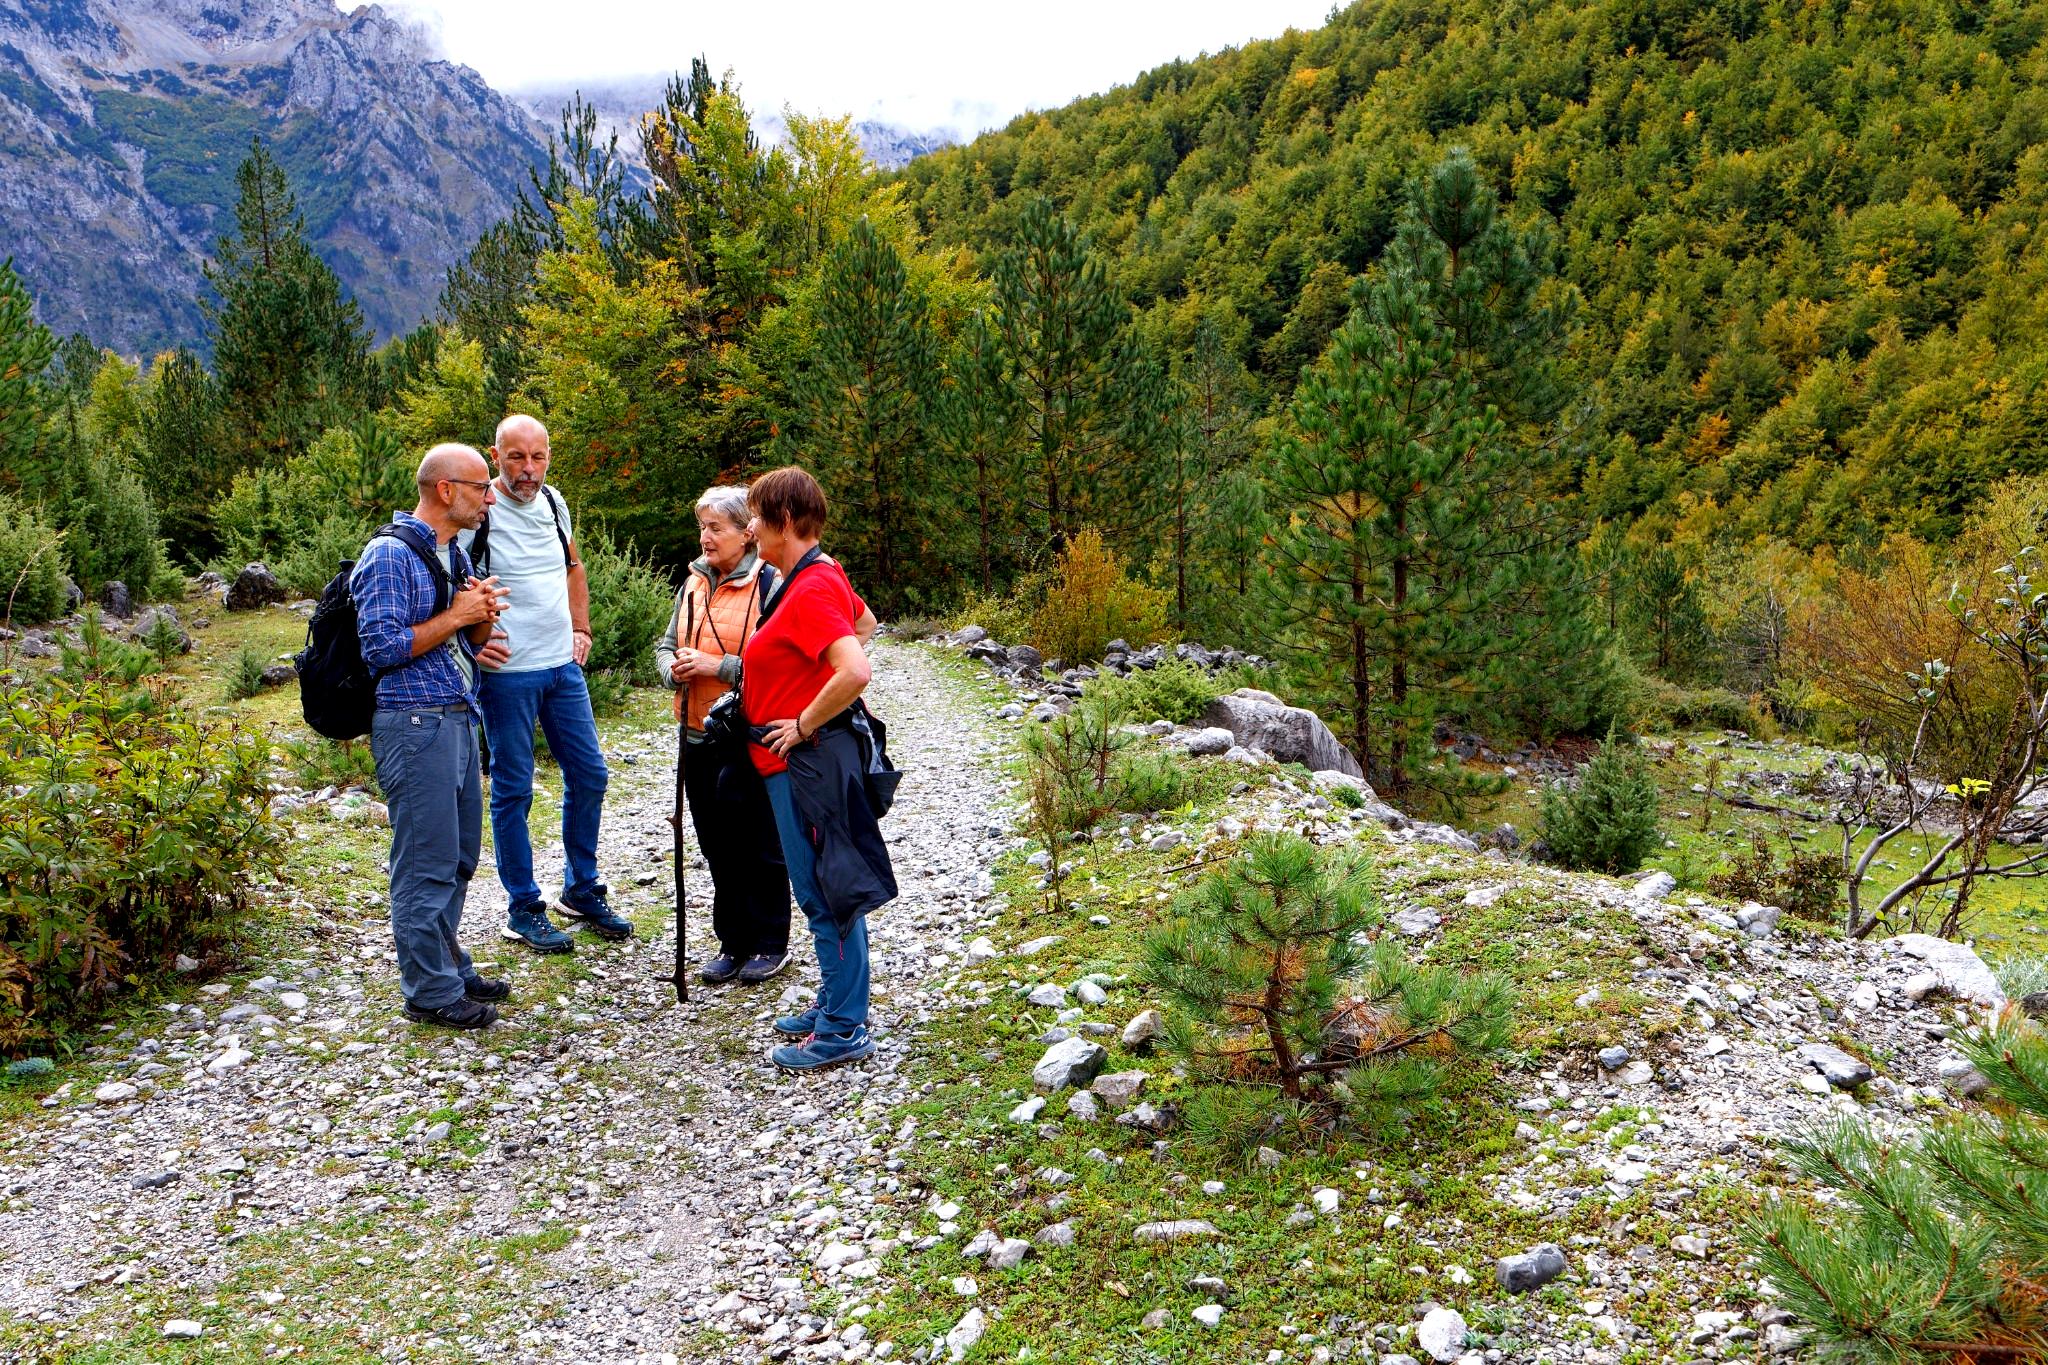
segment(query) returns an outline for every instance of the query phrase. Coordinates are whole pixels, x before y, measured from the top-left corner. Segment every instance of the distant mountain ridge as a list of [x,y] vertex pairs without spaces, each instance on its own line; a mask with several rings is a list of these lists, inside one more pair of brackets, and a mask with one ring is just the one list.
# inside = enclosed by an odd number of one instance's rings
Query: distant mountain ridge
[[[620,154],[635,166],[644,169],[637,129],[641,115],[657,106],[662,100],[665,82],[657,77],[638,80],[582,82],[553,86],[523,88],[508,92],[509,97],[551,129],[557,128],[561,111],[577,94],[597,112],[601,133],[617,133]],[[880,170],[898,170],[919,156],[955,145],[951,135],[943,129],[918,130],[875,120],[856,120],[853,128],[867,156]],[[784,139],[787,127],[779,114],[757,110],[751,119],[758,135],[770,145]]]
[[545,163],[545,132],[525,110],[492,90],[474,70],[436,58],[414,31],[372,4],[343,15],[330,0],[0,0],[0,240],[37,297],[43,322],[134,354],[201,339],[202,266],[217,236],[231,225],[235,170],[255,134],[263,135],[291,176],[315,246],[356,296],[380,337],[408,330],[431,312],[447,267],[489,226],[510,212],[533,167]]

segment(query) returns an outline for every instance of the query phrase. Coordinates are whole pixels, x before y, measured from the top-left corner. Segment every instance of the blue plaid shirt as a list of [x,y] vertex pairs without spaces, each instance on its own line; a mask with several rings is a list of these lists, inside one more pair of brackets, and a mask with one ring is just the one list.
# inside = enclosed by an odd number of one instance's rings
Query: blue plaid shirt
[[[378,710],[401,711],[465,703],[481,723],[476,690],[451,651],[459,649],[473,661],[475,649],[460,629],[445,644],[416,658],[412,657],[413,627],[435,615],[435,582],[413,549],[391,536],[374,538],[363,551],[350,577],[350,590],[357,611],[360,646],[365,664],[377,675],[376,704]],[[438,543],[435,531],[411,513],[399,512],[393,520],[420,533],[428,543]],[[473,569],[461,546],[451,544],[454,577],[457,586],[466,581]]]

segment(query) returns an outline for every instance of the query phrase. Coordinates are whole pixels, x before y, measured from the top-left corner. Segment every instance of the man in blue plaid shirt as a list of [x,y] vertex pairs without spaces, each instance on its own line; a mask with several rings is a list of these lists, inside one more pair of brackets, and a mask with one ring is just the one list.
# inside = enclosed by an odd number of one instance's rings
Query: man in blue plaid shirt
[[495,578],[477,580],[454,535],[477,526],[493,499],[488,467],[481,453],[466,445],[442,444],[428,451],[417,472],[419,499],[415,510],[393,518],[408,539],[380,535],[366,546],[350,578],[363,660],[378,680],[370,745],[391,821],[390,910],[406,1014],[417,1021],[458,1028],[484,1028],[497,1019],[496,1003],[510,995],[508,984],[479,976],[458,938],[467,889],[479,861],[482,805],[478,745],[477,651],[485,645],[505,602]]

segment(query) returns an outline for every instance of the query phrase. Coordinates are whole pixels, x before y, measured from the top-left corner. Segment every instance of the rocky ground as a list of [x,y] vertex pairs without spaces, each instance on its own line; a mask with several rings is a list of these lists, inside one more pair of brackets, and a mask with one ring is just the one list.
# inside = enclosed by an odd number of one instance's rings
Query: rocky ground
[[[1775,1140],[1811,1121],[1850,1110],[1902,1126],[1951,1109],[1978,1081],[1946,1044],[1998,991],[1975,957],[1934,940],[1849,945],[1804,932],[1765,907],[1725,905],[1677,890],[1665,875],[1626,881],[1554,872],[1391,812],[1351,777],[1277,765],[1262,747],[1301,741],[1304,720],[1257,697],[1143,738],[1208,776],[1176,810],[1119,818],[1071,850],[1067,908],[1052,906],[1018,838],[1002,765],[1050,692],[1015,670],[978,685],[931,649],[883,644],[873,693],[907,782],[888,825],[904,896],[875,918],[877,1059],[823,1076],[787,1080],[766,1064],[769,1018],[806,995],[816,969],[756,991],[694,989],[681,1008],[669,988],[668,741],[662,728],[617,728],[604,866],[642,935],[620,948],[584,940],[574,958],[538,960],[497,943],[500,901],[480,892],[467,936],[518,988],[505,1022],[482,1037],[433,1033],[402,1021],[374,877],[307,890],[274,951],[118,1030],[55,1090],[0,1122],[0,1350],[25,1359],[152,1360],[213,1347],[212,1358],[567,1360],[1200,1360],[1676,1361],[1798,1352],[1802,1340],[1740,1249],[1734,1224],[1765,1188],[1788,1183]],[[1270,829],[1372,849],[1388,924],[1426,960],[1511,971],[1519,986],[1516,1050],[1454,1116],[1399,1137],[1261,1154],[1250,1172],[1174,1131],[1175,1076],[1148,1045],[1133,945],[1176,887]],[[702,870],[693,877],[693,959],[707,927]]]
[[[666,734],[616,734],[602,865],[641,934],[623,947],[581,938],[574,958],[537,960],[497,940],[503,901],[480,876],[464,939],[517,989],[501,1025],[480,1037],[421,1030],[400,1016],[388,934],[374,891],[312,918],[286,953],[206,986],[95,1050],[94,1067],[0,1132],[0,1309],[16,1321],[0,1343],[26,1358],[105,1343],[106,1359],[159,1358],[164,1336],[197,1330],[243,1359],[317,1346],[401,1359],[438,1347],[457,1357],[512,1360],[709,1359],[827,1336],[807,1303],[815,1284],[804,1244],[849,1226],[874,1256],[908,1212],[889,1208],[902,1179],[890,1111],[908,1096],[901,1069],[918,1024],[935,1007],[928,984],[991,914],[987,864],[1004,820],[990,742],[920,651],[883,648],[872,694],[906,778],[890,833],[904,895],[874,922],[877,1059],[823,1076],[789,1080],[766,1062],[772,1016],[815,985],[815,961],[762,988],[695,987],[680,1008],[666,979],[673,956],[666,808],[673,788]],[[706,954],[708,881],[699,862],[692,880],[692,960]]]

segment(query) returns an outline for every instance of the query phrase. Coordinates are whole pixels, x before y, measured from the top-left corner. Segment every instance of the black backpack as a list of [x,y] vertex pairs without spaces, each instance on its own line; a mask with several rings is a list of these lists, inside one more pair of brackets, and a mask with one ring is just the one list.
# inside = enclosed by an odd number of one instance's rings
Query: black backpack
[[[299,679],[304,720],[317,733],[334,740],[352,740],[369,734],[375,710],[375,678],[361,656],[357,611],[348,585],[355,561],[343,560],[338,573],[325,587],[309,620],[306,647],[293,658]],[[388,522],[370,538],[391,537],[408,546],[429,568],[435,587],[435,615],[448,605],[450,585],[432,547],[411,528]]]

